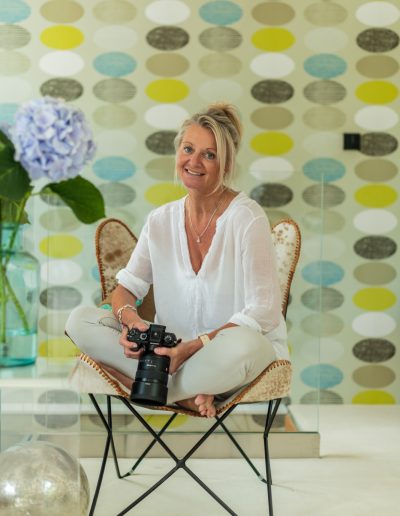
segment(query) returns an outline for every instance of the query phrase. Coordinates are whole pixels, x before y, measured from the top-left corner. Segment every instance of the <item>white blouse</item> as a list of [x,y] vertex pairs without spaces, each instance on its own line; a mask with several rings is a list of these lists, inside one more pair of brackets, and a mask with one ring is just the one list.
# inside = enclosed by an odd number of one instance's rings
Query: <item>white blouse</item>
[[286,325],[281,310],[281,297],[276,264],[276,256],[272,242],[270,225],[263,209],[242,191],[231,202],[227,209],[217,220],[215,233],[209,249],[197,274],[192,270],[185,226],[185,198],[164,205],[150,212],[135,249],[126,267],[117,273],[118,282],[140,299],[146,295],[151,284],[153,284],[156,313],[156,323],[164,325],[184,341],[194,339],[200,334],[207,333],[229,322],[243,326],[249,326],[266,335],[273,345],[278,358],[288,359]]

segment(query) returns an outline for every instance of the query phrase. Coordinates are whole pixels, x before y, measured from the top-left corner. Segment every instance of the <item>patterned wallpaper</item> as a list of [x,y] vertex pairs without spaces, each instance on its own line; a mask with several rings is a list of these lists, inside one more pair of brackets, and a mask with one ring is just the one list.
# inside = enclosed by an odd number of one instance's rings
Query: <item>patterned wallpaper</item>
[[[290,342],[295,371],[292,400],[299,403],[395,403],[399,401],[398,313],[399,309],[398,246],[399,31],[400,7],[395,0],[280,1],[130,0],[2,0],[0,4],[0,121],[10,122],[19,103],[43,94],[62,97],[81,107],[92,122],[99,150],[95,160],[83,173],[103,191],[109,216],[120,217],[138,233],[149,210],[185,193],[173,178],[173,139],[180,122],[190,113],[215,100],[228,100],[240,106],[246,131],[235,184],[263,205],[272,222],[289,215],[299,222],[304,236],[303,252],[293,291],[289,314]],[[68,311],[81,303],[98,303],[100,294],[92,241],[94,228],[81,225],[65,207],[41,199],[34,204],[34,250],[42,264],[39,355],[66,357],[77,351],[62,335]],[[343,133],[360,134],[359,150],[343,150]]]

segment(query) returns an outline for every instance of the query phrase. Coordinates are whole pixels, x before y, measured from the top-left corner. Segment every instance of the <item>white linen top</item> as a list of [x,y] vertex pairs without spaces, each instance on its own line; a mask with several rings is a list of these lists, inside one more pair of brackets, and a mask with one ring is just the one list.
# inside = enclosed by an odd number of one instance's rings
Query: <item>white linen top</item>
[[198,335],[210,332],[229,322],[239,325],[251,327],[267,336],[274,348],[279,359],[289,359],[287,343],[286,326],[281,310],[281,297],[276,266],[276,256],[271,237],[271,229],[264,210],[253,200],[241,191],[216,221],[216,230],[209,249],[197,274],[192,269],[185,226],[185,197],[164,205],[150,212],[127,266],[117,273],[117,281],[130,291],[139,299],[143,298],[153,283],[156,312],[155,323],[167,326],[167,331],[171,331],[184,340],[196,339]]

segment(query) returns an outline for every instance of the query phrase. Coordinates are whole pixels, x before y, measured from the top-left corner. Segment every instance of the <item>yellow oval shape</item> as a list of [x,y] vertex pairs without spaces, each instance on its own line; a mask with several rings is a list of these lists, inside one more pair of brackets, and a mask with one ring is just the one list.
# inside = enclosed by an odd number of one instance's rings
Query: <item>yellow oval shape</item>
[[152,186],[145,192],[145,197],[148,202],[157,206],[160,206],[169,202],[182,198],[187,192],[183,186],[172,183],[160,183]]
[[352,400],[352,404],[395,404],[396,402],[395,398],[388,392],[376,390],[370,390],[362,392],[355,395]]
[[281,28],[265,28],[259,30],[253,34],[251,39],[254,46],[259,49],[266,51],[275,52],[284,50],[292,46],[295,42],[295,38],[293,34],[289,31],[285,29]]
[[357,292],[353,297],[353,301],[355,305],[363,309],[371,311],[381,311],[386,309],[392,306],[396,303],[396,298],[395,294],[391,291],[387,289],[383,288],[366,288]]
[[398,89],[393,83],[385,81],[370,81],[360,85],[356,90],[356,96],[361,100],[369,104],[385,104],[391,102],[397,98],[398,94]]
[[148,97],[156,101],[161,102],[177,102],[185,98],[189,93],[189,87],[182,81],[174,79],[161,79],[152,82],[148,85],[146,89],[146,93]]
[[[169,415],[165,416],[161,415],[149,415],[143,417],[152,427],[160,429],[163,428],[166,423],[170,417]],[[171,425],[168,426],[168,428],[177,428],[185,424],[189,417],[185,415],[180,415],[175,418]]]
[[79,355],[80,351],[70,339],[66,338],[56,338],[52,339],[49,339],[40,343],[38,347],[38,353],[40,357],[65,358],[74,357]]
[[84,37],[83,33],[78,29],[74,27],[63,25],[55,25],[57,26],[52,26],[44,30],[41,34],[40,39],[43,44],[50,48],[58,49],[63,50],[75,48],[82,44]]
[[381,184],[371,184],[363,187],[356,191],[355,198],[361,205],[369,207],[378,208],[385,207],[395,202],[397,198],[397,194],[396,190],[387,185]]
[[268,155],[280,155],[288,152],[293,146],[293,141],[287,134],[278,132],[266,132],[256,135],[251,141],[251,147],[257,152],[261,154]]
[[64,234],[57,234],[45,238],[40,241],[39,246],[40,251],[45,255],[54,258],[67,258],[78,255],[82,251],[83,245],[81,241],[77,238],[73,236]]

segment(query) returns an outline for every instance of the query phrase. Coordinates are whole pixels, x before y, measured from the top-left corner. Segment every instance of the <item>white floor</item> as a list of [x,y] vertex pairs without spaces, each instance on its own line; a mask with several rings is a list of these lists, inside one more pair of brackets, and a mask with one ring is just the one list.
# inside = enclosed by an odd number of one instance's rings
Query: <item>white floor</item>
[[[274,516],[400,516],[400,406],[346,406],[324,406],[320,408],[321,459],[272,459]],[[239,516],[257,516],[267,514],[266,493],[265,485],[259,481],[244,461],[237,459],[212,460],[198,459],[187,463]],[[128,514],[151,516],[216,516],[228,513],[218,504],[181,469]],[[160,473],[168,471],[174,463],[166,459],[150,459],[141,466],[140,473],[127,480],[117,480],[111,460],[107,467],[95,516],[114,516],[159,478]],[[88,476],[92,494],[100,461],[96,459],[82,459],[82,464]],[[124,459],[123,464],[128,470],[132,462]],[[257,459],[255,463],[263,469],[263,460]]]

